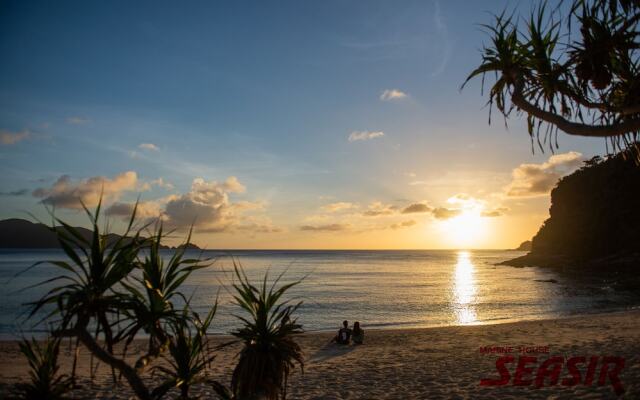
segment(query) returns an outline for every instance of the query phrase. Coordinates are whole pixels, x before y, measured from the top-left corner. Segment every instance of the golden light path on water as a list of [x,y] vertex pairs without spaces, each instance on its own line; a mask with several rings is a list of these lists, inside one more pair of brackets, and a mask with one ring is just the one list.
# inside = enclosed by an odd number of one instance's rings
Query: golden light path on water
[[474,276],[475,268],[471,261],[469,252],[462,251],[458,253],[454,274],[453,289],[453,307],[457,323],[462,325],[466,325],[476,323],[477,319],[474,303],[477,289]]

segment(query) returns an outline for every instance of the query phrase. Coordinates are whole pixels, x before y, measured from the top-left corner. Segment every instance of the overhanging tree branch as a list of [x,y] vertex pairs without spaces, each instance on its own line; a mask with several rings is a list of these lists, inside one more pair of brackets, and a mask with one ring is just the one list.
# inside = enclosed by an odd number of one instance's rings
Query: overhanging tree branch
[[629,119],[620,123],[605,125],[591,125],[573,122],[557,114],[542,109],[526,100],[523,94],[523,83],[520,82],[515,85],[511,98],[512,103],[521,110],[539,119],[556,126],[561,130],[570,135],[590,137],[600,137],[607,138],[620,136],[640,131],[640,119]]

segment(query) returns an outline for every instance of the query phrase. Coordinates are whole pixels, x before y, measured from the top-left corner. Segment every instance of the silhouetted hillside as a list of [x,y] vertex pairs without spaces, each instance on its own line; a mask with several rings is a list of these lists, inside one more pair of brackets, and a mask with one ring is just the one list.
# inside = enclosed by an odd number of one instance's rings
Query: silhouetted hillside
[[584,167],[559,181],[558,185],[551,193],[550,218],[546,220],[532,240],[532,254],[562,255],[579,260],[597,258],[640,251],[640,168],[631,160],[626,160],[620,155],[604,160],[595,158],[586,163]]
[[[0,221],[0,248],[28,249],[59,248],[59,244],[55,234],[46,225],[39,223],[35,223],[22,219],[8,219]],[[92,231],[88,229],[80,227],[74,228],[84,237],[90,240],[92,235]],[[114,243],[120,236],[112,233],[107,235],[107,243]],[[188,248],[193,249],[199,249],[195,244],[187,244]],[[166,249],[170,249],[172,247],[165,246],[161,246]],[[56,229],[65,229],[58,226]]]
[[560,180],[551,193],[550,217],[546,220],[532,240],[531,253],[506,263],[512,265],[553,265],[576,264],[587,265],[596,260],[617,263],[621,260],[637,260],[640,252],[640,168],[630,159],[626,159],[620,154],[604,160],[598,156],[586,162],[584,167]]
[[531,251],[532,245],[532,241],[530,240],[528,240],[523,242],[514,250],[521,251]]

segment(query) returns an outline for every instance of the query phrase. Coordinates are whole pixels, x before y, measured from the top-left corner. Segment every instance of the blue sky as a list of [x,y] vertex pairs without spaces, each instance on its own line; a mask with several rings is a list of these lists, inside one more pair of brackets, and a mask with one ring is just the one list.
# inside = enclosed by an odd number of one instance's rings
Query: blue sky
[[[135,182],[114,188],[110,203],[129,203],[139,195],[163,213],[168,203],[190,208],[195,198],[194,178],[213,184],[206,193],[224,196],[209,221],[203,220],[199,241],[213,247],[394,247],[509,246],[532,235],[545,216],[549,196],[513,199],[498,196],[510,182],[513,170],[523,163],[543,164],[551,154],[533,154],[522,120],[513,119],[508,132],[496,112],[491,127],[478,80],[460,92],[459,87],[478,61],[484,36],[478,26],[508,5],[508,1],[440,1],[196,2],[40,2],[2,1],[0,11],[0,131],[12,138],[0,146],[1,187],[0,218],[23,216],[26,210],[43,219],[47,215],[41,202],[49,198],[61,214],[79,224],[83,221],[77,210],[54,202],[52,192],[56,181],[66,174],[76,195],[92,176],[111,180],[128,171],[136,172]],[[457,193],[479,199],[485,208],[510,209],[501,220],[491,218],[492,231],[510,229],[515,233],[461,243],[440,240],[433,214],[408,221],[390,210],[388,222],[361,221],[364,211],[387,206],[399,210],[413,203],[427,204],[433,209],[450,204]],[[560,136],[560,152],[578,151],[585,157],[605,150],[603,141],[576,139]],[[348,141],[352,132],[365,132],[371,139]],[[347,202],[350,206],[327,214],[328,205]],[[404,94],[392,99],[380,99],[385,89]],[[389,231],[382,228],[405,222],[410,229]],[[243,188],[222,184],[234,176]]]

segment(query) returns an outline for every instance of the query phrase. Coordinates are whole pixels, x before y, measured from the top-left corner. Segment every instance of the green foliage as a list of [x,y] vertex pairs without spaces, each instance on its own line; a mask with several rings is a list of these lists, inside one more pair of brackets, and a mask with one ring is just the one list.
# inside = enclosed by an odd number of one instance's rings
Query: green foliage
[[[231,333],[245,345],[239,355],[239,361],[233,372],[231,386],[232,392],[236,398],[244,399],[262,395],[268,400],[286,399],[286,390],[288,377],[297,363],[303,368],[304,362],[302,350],[293,337],[303,332],[302,327],[292,315],[301,306],[302,302],[291,304],[291,300],[281,301],[282,296],[291,288],[301,282],[297,281],[276,288],[284,273],[280,275],[270,287],[267,284],[268,277],[266,273],[262,283],[259,287],[252,285],[241,267],[234,264],[235,275],[238,281],[233,286],[235,290],[234,300],[248,316],[236,316],[243,322],[243,326]],[[220,390],[219,394],[224,395]]]
[[[59,283],[33,304],[31,316],[45,308],[53,308],[45,319],[49,322],[55,317],[53,336],[58,337],[76,337],[95,357],[123,375],[139,398],[148,399],[161,396],[165,389],[150,392],[140,375],[146,366],[169,348],[177,367],[175,386],[188,389],[188,385],[199,376],[199,364],[191,364],[187,370],[179,356],[188,350],[184,357],[199,357],[210,362],[209,349],[203,349],[199,343],[211,323],[216,307],[203,321],[191,309],[180,289],[192,272],[211,264],[195,259],[184,258],[190,236],[185,245],[178,248],[166,264],[160,253],[161,242],[165,237],[161,224],[149,240],[142,237],[147,225],[134,230],[136,207],[131,216],[124,235],[116,238],[101,233],[99,223],[101,207],[99,203],[94,214],[85,208],[93,229],[91,238],[86,238],[64,221],[53,218],[62,227],[53,229],[69,261],[53,261],[45,262],[60,268],[61,276],[40,283]],[[125,361],[128,346],[141,330],[149,335],[147,352],[132,366]],[[124,341],[124,349],[122,355],[114,354],[114,345]],[[186,303],[186,309],[180,310],[173,304],[177,299]],[[196,336],[192,337],[188,327],[197,328]],[[172,387],[166,381],[164,387]]]
[[30,383],[17,384],[18,394],[22,399],[29,400],[40,400],[44,399],[53,400],[64,399],[66,393],[70,391],[72,384],[71,379],[63,375],[58,374],[59,368],[57,360],[59,353],[60,339],[52,338],[48,338],[41,346],[33,337],[31,340],[23,339],[19,345],[21,353],[25,356],[29,364],[30,372],[29,370]]
[[[56,361],[60,337],[74,337],[101,361],[123,374],[139,399],[159,399],[173,389],[179,389],[182,399],[188,399],[190,386],[206,380],[223,399],[240,398],[244,399],[258,395],[274,400],[286,398],[287,379],[297,363],[302,368],[304,364],[302,350],[293,337],[302,332],[302,327],[292,316],[302,303],[290,304],[291,300],[282,301],[282,296],[300,280],[276,288],[283,274],[268,288],[266,274],[260,287],[252,286],[241,267],[233,265],[238,283],[233,284],[235,301],[249,316],[238,316],[245,326],[231,333],[244,345],[232,376],[231,391],[219,383],[206,378],[206,370],[214,358],[207,344],[207,333],[217,309],[217,301],[204,319],[191,309],[189,301],[181,292],[182,286],[192,273],[209,265],[206,261],[186,258],[190,234],[185,245],[178,247],[167,263],[160,254],[161,242],[165,235],[160,224],[149,240],[141,236],[146,226],[134,230],[135,207],[124,235],[113,240],[99,230],[100,204],[93,214],[85,208],[94,230],[89,240],[64,221],[54,219],[62,228],[53,228],[69,261],[48,261],[60,269],[61,276],[40,283],[59,283],[33,304],[32,315],[45,308],[54,308],[45,319],[48,323],[55,317],[54,341],[41,351],[35,342],[22,344],[35,372],[33,382],[40,382],[35,390],[49,390],[62,394],[68,381],[54,376],[57,371]],[[147,351],[133,366],[126,362],[127,347],[141,331],[149,335]],[[153,373],[163,376],[162,385],[150,390],[140,376],[143,369],[161,355],[167,364],[152,367]],[[122,354],[115,354],[114,350],[117,343],[124,343]],[[185,303],[183,309],[176,308],[176,301]]]
[[99,221],[101,204],[99,204],[94,214],[85,208],[94,230],[91,240],[86,239],[74,228],[60,219],[54,218],[65,229],[53,229],[69,261],[48,261],[44,262],[60,268],[62,275],[40,283],[42,284],[58,281],[69,283],[59,285],[50,290],[46,295],[33,304],[32,315],[45,306],[52,304],[56,306],[49,316],[58,315],[61,319],[57,328],[63,330],[73,327],[86,328],[92,320],[95,324],[95,336],[103,334],[110,353],[114,344],[113,321],[109,320],[109,315],[114,315],[122,308],[123,300],[122,296],[114,290],[115,286],[123,281],[134,268],[136,256],[142,245],[139,231],[130,236],[136,211],[134,210],[124,235],[120,237],[113,243],[107,243],[107,235],[100,234]]
[[158,366],[154,367],[154,371],[161,373],[165,379],[161,385],[152,391],[152,395],[159,398],[172,388],[178,388],[181,392],[181,399],[189,399],[189,388],[194,384],[200,382],[204,379],[204,373],[206,369],[215,358],[209,351],[206,341],[208,329],[216,312],[217,304],[212,309],[204,319],[200,318],[197,313],[193,313],[193,318],[188,318],[189,308],[184,309],[184,318],[176,320],[172,323],[172,333],[169,343],[169,355],[164,356],[170,367]]
[[475,77],[482,77],[483,87],[486,73],[496,76],[489,92],[488,106],[495,105],[506,118],[514,111],[527,113],[528,128],[532,141],[536,139],[541,150],[547,145],[552,151],[557,147],[558,128],[568,134],[608,138],[615,151],[633,147],[637,158],[640,154],[636,145],[640,131],[640,79],[639,42],[640,2],[627,0],[573,0],[568,6],[565,1],[555,8],[548,7],[546,2],[533,9],[528,19],[502,13],[496,16],[492,24],[483,25],[490,38],[490,43],[483,48],[481,65],[471,72],[463,85]]
[[[174,307],[174,300],[179,299],[185,303],[189,303],[180,290],[182,285],[194,271],[208,267],[210,264],[198,259],[184,259],[187,246],[181,246],[174,251],[172,256],[166,265],[160,253],[161,241],[164,237],[161,225],[153,236],[147,240],[148,247],[145,247],[145,254],[143,259],[136,263],[136,269],[141,275],[132,277],[122,283],[129,293],[128,300],[122,311],[128,318],[128,324],[120,333],[119,337],[127,337],[127,346],[141,329],[149,336],[149,354],[139,360],[136,365],[139,369],[145,366],[167,346],[169,339],[166,330],[167,326],[175,327],[175,325],[189,323],[184,319],[189,316]],[[189,243],[191,234],[189,234],[185,243]]]

